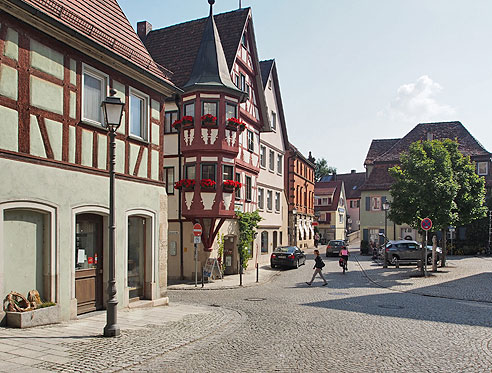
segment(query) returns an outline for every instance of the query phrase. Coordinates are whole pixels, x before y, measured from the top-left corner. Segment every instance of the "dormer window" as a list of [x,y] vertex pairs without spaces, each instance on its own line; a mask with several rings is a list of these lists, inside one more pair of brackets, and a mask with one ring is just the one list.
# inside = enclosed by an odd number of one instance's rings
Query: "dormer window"
[[277,116],[275,112],[273,111],[271,112],[272,116],[272,122],[271,126],[273,131],[276,131],[277,123],[276,125],[277,117]]
[[431,141],[434,140],[434,134],[430,132],[428,132],[427,135],[427,141]]
[[248,49],[247,37],[246,33],[243,33],[241,41],[242,46],[246,49]]
[[477,165],[477,171],[478,175],[483,176],[489,175],[488,174],[488,162],[478,162]]

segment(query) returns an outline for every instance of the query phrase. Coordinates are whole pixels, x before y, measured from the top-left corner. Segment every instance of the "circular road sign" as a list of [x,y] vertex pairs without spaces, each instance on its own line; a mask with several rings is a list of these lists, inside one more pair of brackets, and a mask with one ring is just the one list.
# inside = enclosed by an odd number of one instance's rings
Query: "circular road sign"
[[194,225],[193,230],[193,235],[199,237],[197,236],[201,236],[202,232],[202,226],[198,223]]
[[426,231],[430,230],[432,227],[432,222],[430,218],[424,218],[423,220],[422,218],[421,225],[422,229]]

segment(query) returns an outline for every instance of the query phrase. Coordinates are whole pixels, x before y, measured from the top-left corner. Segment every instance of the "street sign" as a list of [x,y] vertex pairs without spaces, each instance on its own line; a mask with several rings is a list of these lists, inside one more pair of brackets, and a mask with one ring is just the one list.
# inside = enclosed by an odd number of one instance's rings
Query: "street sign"
[[453,226],[449,226],[448,228],[449,232],[455,232],[456,228]]
[[312,226],[317,226],[320,224],[318,222],[314,222],[313,221]]
[[201,236],[194,236],[194,244],[202,243],[201,242]]
[[202,234],[202,226],[198,223],[194,225],[193,230],[193,234],[195,237],[203,235]]
[[424,218],[423,220],[422,218],[421,225],[422,229],[426,231],[430,230],[432,227],[432,222],[430,218]]

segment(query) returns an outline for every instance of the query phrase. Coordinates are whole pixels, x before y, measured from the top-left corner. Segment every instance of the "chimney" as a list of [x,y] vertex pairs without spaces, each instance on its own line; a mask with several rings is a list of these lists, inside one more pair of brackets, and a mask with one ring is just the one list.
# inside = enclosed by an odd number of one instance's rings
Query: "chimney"
[[352,171],[351,169],[351,174],[355,174],[356,172],[356,171],[354,168]]
[[149,32],[152,31],[152,26],[149,22],[145,21],[142,21],[137,23],[137,33],[139,37],[142,41],[143,42],[146,38]]

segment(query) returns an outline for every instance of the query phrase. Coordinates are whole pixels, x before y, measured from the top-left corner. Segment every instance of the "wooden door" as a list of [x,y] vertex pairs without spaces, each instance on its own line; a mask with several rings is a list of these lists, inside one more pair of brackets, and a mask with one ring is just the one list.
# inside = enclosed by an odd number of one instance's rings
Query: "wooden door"
[[76,261],[75,280],[75,294],[77,301],[77,314],[80,314],[97,310],[103,308],[103,240],[102,238],[103,220],[102,216],[91,214],[81,214],[76,216],[76,248],[75,257]]

